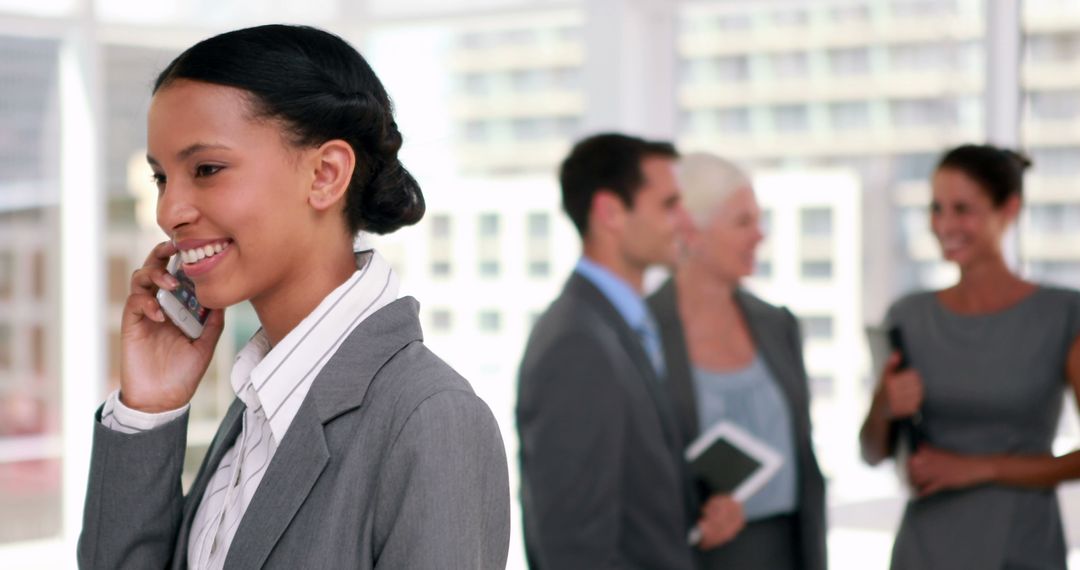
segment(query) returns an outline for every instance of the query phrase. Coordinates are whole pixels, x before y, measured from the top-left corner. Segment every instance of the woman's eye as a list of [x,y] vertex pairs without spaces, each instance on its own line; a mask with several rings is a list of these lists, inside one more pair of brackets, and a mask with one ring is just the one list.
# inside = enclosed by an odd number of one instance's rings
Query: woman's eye
[[202,164],[197,166],[195,170],[195,177],[206,177],[215,174],[224,167],[217,165],[206,164]]
[[154,173],[151,177],[155,185],[160,189],[164,187],[166,183],[166,175],[158,173]]

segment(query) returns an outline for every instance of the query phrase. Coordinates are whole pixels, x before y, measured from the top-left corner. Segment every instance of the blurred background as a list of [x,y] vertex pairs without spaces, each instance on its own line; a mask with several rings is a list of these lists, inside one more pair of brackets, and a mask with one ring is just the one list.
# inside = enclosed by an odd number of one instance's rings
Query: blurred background
[[[405,143],[402,157],[424,187],[430,209],[421,223],[389,237],[368,238],[402,276],[403,291],[420,299],[426,343],[470,380],[500,421],[511,463],[511,483],[516,502],[516,438],[513,416],[517,365],[532,322],[558,292],[580,252],[576,235],[560,210],[555,168],[575,138],[607,128],[675,140],[682,150],[709,150],[734,160],[753,172],[767,234],[750,287],[770,302],[789,306],[801,319],[813,398],[814,441],[829,484],[831,568],[884,569],[904,498],[890,464],[871,470],[858,459],[857,433],[874,381],[863,331],[903,292],[944,285],[954,278],[928,229],[928,176],[940,151],[957,143],[989,141],[1023,148],[1034,158],[1020,230],[1008,239],[1009,258],[1031,279],[1080,287],[1080,2],[1071,0],[64,0],[0,0],[0,568],[73,568],[88,464],[93,411],[118,381],[120,311],[130,274],[163,236],[154,221],[155,192],[145,160],[145,116],[153,77],[184,47],[222,30],[270,22],[306,23],[337,32],[364,52],[394,98]],[[231,308],[217,356],[193,403],[187,464],[189,482],[232,395],[227,376],[235,352],[259,326],[249,306]],[[1068,484],[1061,489],[1073,561],[1080,566],[1080,491]],[[1075,406],[1069,397],[1055,449],[1063,453],[1079,444]],[[509,568],[524,568],[516,504]]]

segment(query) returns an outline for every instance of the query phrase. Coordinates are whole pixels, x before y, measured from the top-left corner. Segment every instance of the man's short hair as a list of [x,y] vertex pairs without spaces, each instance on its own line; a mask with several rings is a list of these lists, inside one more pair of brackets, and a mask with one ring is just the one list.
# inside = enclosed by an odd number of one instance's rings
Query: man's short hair
[[641,166],[644,159],[652,157],[677,158],[678,154],[673,144],[660,141],[649,141],[641,138],[614,133],[604,133],[591,136],[578,142],[561,165],[559,175],[564,209],[582,237],[587,234],[589,214],[594,195],[601,189],[609,190],[616,194],[626,206],[632,207],[635,196],[645,182]]

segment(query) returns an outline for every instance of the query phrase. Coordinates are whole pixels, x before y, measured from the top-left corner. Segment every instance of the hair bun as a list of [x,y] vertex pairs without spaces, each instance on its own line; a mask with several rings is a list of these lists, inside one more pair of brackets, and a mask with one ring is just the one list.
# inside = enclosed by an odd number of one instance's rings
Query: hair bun
[[1021,170],[1026,170],[1032,166],[1033,166],[1033,161],[1027,154],[1019,150],[1007,149],[1003,149],[1004,153],[1018,164]]

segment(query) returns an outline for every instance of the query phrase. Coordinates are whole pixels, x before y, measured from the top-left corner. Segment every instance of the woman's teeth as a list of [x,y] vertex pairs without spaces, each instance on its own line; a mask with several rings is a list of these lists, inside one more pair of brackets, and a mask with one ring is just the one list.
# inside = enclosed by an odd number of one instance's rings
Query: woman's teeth
[[217,242],[219,243],[209,244],[196,248],[185,250],[179,252],[181,259],[184,263],[195,263],[203,259],[214,256],[228,248],[228,242]]

